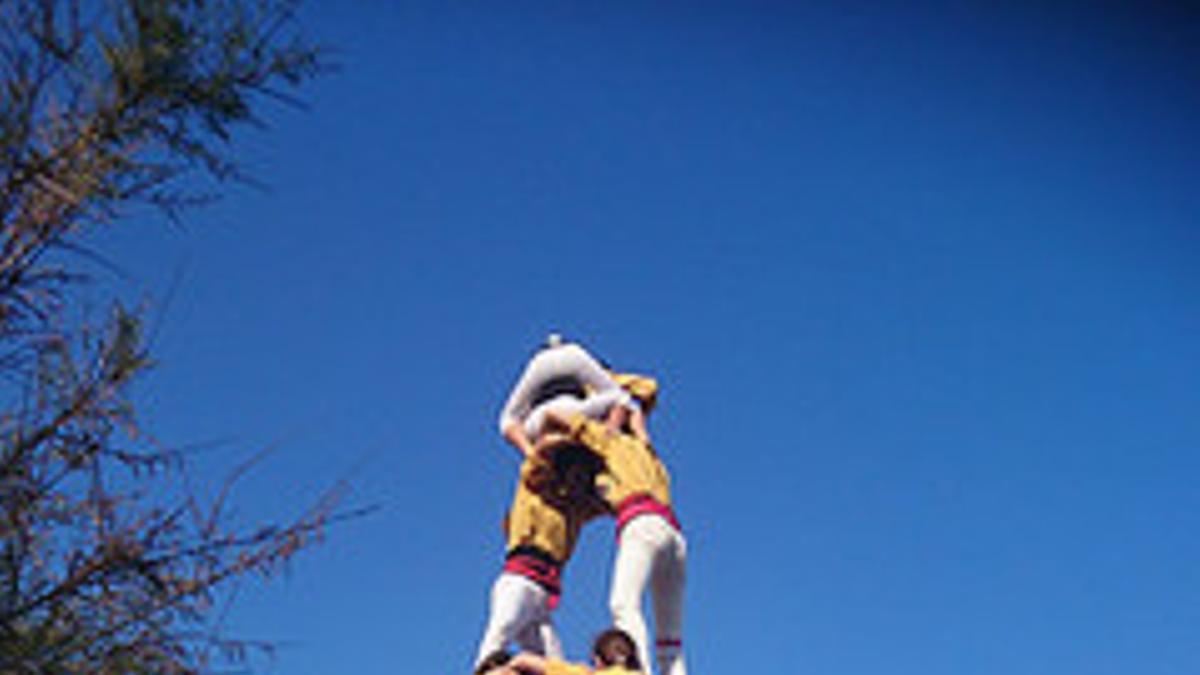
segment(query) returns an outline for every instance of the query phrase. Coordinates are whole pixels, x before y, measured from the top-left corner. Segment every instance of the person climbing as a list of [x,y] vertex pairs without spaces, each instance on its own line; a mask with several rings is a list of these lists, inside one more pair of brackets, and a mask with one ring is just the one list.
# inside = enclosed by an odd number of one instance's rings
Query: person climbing
[[582,448],[560,450],[552,455],[529,457],[522,465],[510,508],[504,522],[506,553],[502,569],[492,586],[488,620],[477,652],[476,663],[481,663],[488,655],[513,643],[526,650],[550,656],[562,657],[562,648],[551,618],[561,596],[563,570],[573,551],[583,524],[606,511],[607,505],[595,498],[593,486],[601,464],[594,454]]
[[605,463],[596,480],[598,496],[606,502],[616,517],[617,549],[613,567],[609,603],[615,626],[627,631],[637,643],[642,663],[649,663],[647,626],[641,610],[641,600],[648,587],[655,615],[655,651],[659,675],[687,675],[682,649],[682,615],[686,569],[687,547],[681,526],[672,506],[669,473],[649,440],[645,418],[657,404],[658,384],[651,378],[629,374],[615,376],[633,397],[628,416],[619,434],[580,414],[563,415],[556,411],[548,411],[542,437],[534,452],[551,455],[560,448],[582,445],[596,453]]
[[550,616],[561,595],[562,571],[574,548],[581,526],[608,508],[594,496],[594,480],[601,464],[592,453],[582,449],[539,456],[533,445],[540,436],[545,416],[552,412],[575,415],[590,419],[606,419],[609,426],[620,423],[630,398],[593,357],[577,344],[566,343],[556,334],[551,334],[542,349],[530,360],[508,398],[500,416],[501,434],[521,452],[523,461],[505,527],[507,543],[504,567],[492,586],[488,619],[476,658],[477,665],[490,654],[513,641],[526,650],[557,657],[563,652]]
[[606,420],[613,429],[622,421],[621,417],[631,400],[630,396],[592,355],[577,343],[565,342],[559,334],[552,333],[538,352],[531,358],[511,392],[502,410],[499,421],[501,435],[519,450],[523,456],[529,456],[544,424],[545,415],[552,412],[562,415],[580,414],[590,419]]

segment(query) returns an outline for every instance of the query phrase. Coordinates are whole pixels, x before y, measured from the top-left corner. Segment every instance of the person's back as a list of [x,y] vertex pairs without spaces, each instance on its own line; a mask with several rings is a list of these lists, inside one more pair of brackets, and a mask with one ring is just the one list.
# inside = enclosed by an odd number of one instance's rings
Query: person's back
[[[649,589],[655,612],[655,631],[654,654],[657,658],[660,675],[686,675],[682,636],[682,617],[687,549],[681,526],[672,505],[669,473],[650,444],[648,433],[613,433],[603,425],[578,415],[566,419],[553,413],[547,416],[554,434],[544,438],[544,445],[579,443],[593,451],[604,460],[605,468],[597,477],[597,494],[612,508],[617,520],[618,546],[611,579],[610,606],[614,623],[634,636],[644,663],[650,659],[649,631],[642,613],[642,595]],[[641,413],[651,409],[657,400],[658,386],[650,377],[620,376],[633,389]]]

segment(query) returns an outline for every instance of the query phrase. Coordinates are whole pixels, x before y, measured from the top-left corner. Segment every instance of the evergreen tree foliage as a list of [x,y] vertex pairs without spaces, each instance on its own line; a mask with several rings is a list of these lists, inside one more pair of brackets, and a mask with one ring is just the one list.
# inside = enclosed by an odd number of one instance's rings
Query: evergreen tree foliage
[[255,113],[268,98],[292,102],[291,91],[323,69],[317,49],[299,37],[289,0],[5,0],[0,3],[0,508],[0,673],[192,673],[244,660],[252,644],[222,636],[215,626],[223,589],[242,578],[271,574],[323,531],[338,489],[291,522],[240,531],[227,523],[226,503],[241,466],[215,498],[202,501],[180,488],[186,469],[182,454],[153,440],[141,423],[129,389],[151,362],[142,338],[142,315],[113,301],[111,309],[87,318],[80,309],[81,288],[86,287],[80,238],[93,228],[118,227],[149,204],[177,218],[181,210],[210,198],[225,180],[243,178],[231,156],[237,128],[262,123]]

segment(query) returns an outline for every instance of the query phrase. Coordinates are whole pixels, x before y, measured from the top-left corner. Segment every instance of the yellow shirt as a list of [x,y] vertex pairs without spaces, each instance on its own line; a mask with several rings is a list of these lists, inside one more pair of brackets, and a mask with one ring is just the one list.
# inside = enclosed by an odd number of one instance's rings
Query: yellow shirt
[[526,460],[522,466],[506,521],[507,550],[525,546],[535,547],[544,551],[559,562],[565,562],[571,554],[577,540],[581,523],[575,522],[563,510],[551,506],[541,494],[530,489],[530,485],[544,469],[537,460]]
[[543,459],[534,457],[525,461],[522,465],[509,512],[505,524],[508,551],[521,547],[533,547],[542,550],[560,563],[565,563],[570,557],[577,542],[580,530],[586,522],[601,513],[593,504],[581,503],[570,498],[551,464]]
[[596,485],[601,497],[611,506],[615,508],[630,497],[641,494],[648,495],[666,507],[671,505],[669,473],[652,448],[631,435],[620,433],[610,433],[603,424],[579,415],[572,419],[570,432],[572,437],[605,460],[605,469],[597,476]]

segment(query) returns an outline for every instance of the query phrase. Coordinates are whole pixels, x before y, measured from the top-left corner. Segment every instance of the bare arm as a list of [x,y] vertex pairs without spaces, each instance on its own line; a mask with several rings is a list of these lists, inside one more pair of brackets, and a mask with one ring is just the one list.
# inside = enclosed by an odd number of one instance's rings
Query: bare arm
[[609,432],[616,433],[624,428],[626,421],[630,419],[630,410],[628,406],[619,404],[611,406],[605,421],[605,425]]
[[524,458],[532,457],[535,451],[534,445],[525,432],[523,424],[519,421],[513,421],[505,424],[502,430],[503,437],[519,451]]
[[640,406],[633,406],[629,416],[629,426],[634,436],[647,445],[651,445],[646,422],[646,417]]

